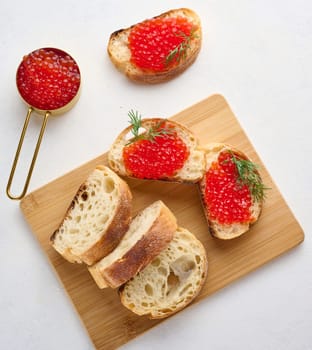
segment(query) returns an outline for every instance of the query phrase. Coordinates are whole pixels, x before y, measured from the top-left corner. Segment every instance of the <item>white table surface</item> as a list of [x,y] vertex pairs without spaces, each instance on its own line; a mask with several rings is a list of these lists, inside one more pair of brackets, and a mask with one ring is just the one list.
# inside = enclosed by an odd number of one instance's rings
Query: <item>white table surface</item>
[[[49,121],[29,190],[33,190],[106,151],[116,135],[127,123],[127,111],[132,108],[141,111],[143,116],[161,116],[168,117],[214,93],[220,93],[224,95],[305,232],[304,243],[271,263],[175,316],[126,345],[122,349],[257,349],[312,350],[312,244],[311,240],[312,188],[312,140],[312,4],[310,0],[285,1],[280,0],[166,1],[160,0],[138,1],[105,0],[83,1],[54,0],[54,2],[1,0],[0,85],[1,122],[0,155],[1,250],[0,259],[0,349],[73,349],[78,350],[93,349],[93,345],[47,259],[23,218],[18,202],[9,200],[5,194],[5,188],[26,111],[15,86],[15,73],[22,56],[40,47],[53,46],[66,50],[78,61],[83,79],[81,98],[76,106],[64,116]],[[203,47],[195,64],[182,75],[168,83],[155,86],[142,86],[131,83],[113,67],[106,53],[106,45],[111,32],[170,9],[183,6],[192,8],[201,16],[203,29]],[[13,188],[17,193],[21,189],[34,142],[42,119],[34,118],[28,132],[20,166]]]

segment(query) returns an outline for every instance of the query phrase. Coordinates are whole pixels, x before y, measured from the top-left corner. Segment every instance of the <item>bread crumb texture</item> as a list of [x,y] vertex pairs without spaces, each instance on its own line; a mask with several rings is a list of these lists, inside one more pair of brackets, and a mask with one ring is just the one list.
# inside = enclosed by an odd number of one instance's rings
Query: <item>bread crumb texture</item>
[[150,264],[127,283],[125,285],[121,293],[121,299],[123,304],[129,309],[139,315],[148,315],[152,318],[161,318],[166,317],[178,311],[183,308],[195,298],[199,292],[205,280],[207,272],[207,259],[205,250],[202,244],[195,237],[192,233],[182,228],[178,228],[173,239],[167,248],[160,253]]
[[118,205],[120,194],[120,189],[114,175],[108,168],[103,169],[95,169],[90,175],[84,184],[80,188],[72,202],[65,218],[59,229],[53,235],[53,247],[62,254],[70,249],[70,253],[76,262],[80,262],[79,256],[99,240],[101,236],[106,230],[113,218]]

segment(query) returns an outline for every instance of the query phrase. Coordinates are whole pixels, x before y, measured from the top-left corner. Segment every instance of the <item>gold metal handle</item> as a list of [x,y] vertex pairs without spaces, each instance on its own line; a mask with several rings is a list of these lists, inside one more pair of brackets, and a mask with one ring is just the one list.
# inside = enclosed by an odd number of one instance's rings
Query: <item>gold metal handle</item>
[[8,197],[14,200],[18,200],[23,198],[27,191],[33,170],[37,157],[40,146],[45,129],[48,119],[50,112],[45,112],[43,121],[38,138],[36,146],[31,163],[29,169],[22,193],[19,195],[15,196],[11,194],[11,187],[16,168],[20,153],[24,140],[25,135],[33,109],[32,107],[29,107],[28,110],[23,128],[15,156],[10,174],[6,190]]

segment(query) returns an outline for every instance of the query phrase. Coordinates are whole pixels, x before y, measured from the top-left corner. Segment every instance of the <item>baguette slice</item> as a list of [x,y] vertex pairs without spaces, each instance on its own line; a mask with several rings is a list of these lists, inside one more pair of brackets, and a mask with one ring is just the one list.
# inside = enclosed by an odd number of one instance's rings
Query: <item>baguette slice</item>
[[[112,33],[109,40],[107,49],[109,57],[118,70],[124,74],[130,79],[137,82],[152,84],[165,82],[180,74],[190,66],[194,62],[197,57],[201,47],[202,35],[200,19],[194,11],[186,8],[182,8],[178,9],[173,9],[153,18],[153,19],[144,21],[125,29],[118,30]],[[182,58],[173,64],[165,65],[161,71],[142,68],[133,63],[131,59],[132,55],[129,46],[129,35],[132,29],[138,25],[159,18],[176,18],[179,17],[184,17],[191,24],[193,29],[190,42],[186,42],[187,48]],[[147,34],[147,41],[151,40],[149,34]],[[157,38],[153,40],[163,40],[163,38]],[[167,57],[162,57],[165,62]],[[155,55],[160,54],[155,51]]]
[[[242,222],[237,222],[229,224],[224,224],[215,219],[212,219],[209,210],[208,205],[205,200],[206,182],[206,176],[207,172],[215,161],[216,163],[221,152],[226,151],[230,151],[234,155],[242,159],[246,160],[250,160],[244,153],[236,149],[229,145],[221,143],[213,143],[203,146],[206,157],[206,172],[204,177],[199,183],[199,187],[201,195],[202,202],[204,209],[205,214],[209,227],[211,234],[217,238],[225,240],[232,239],[240,236],[245,233],[249,230],[251,225],[257,221],[260,215],[263,203],[263,199],[261,200],[255,200],[251,195],[251,205],[249,210],[250,214],[250,219],[246,221]],[[260,176],[258,172],[256,173]]]
[[116,249],[112,253],[105,257],[97,263],[88,268],[95,281],[100,288],[105,288],[107,287],[116,288],[126,282],[140,271],[160,253],[170,242],[177,227],[176,219],[172,213],[165,205],[162,201],[156,201],[140,212],[131,222],[129,229]]
[[108,254],[116,247],[127,230],[131,219],[131,211],[132,195],[128,186],[120,177],[107,167],[103,166],[97,166],[78,190],[67,211],[65,217],[59,227],[53,234],[50,239],[52,245],[64,258],[70,262],[84,263],[91,265]]
[[133,312],[139,315],[147,315],[153,319],[167,317],[179,311],[191,303],[198,294],[205,282],[208,268],[208,263],[205,249],[200,241],[190,232],[183,228],[179,227],[175,233],[174,237],[166,249],[161,252],[147,267],[120,288],[119,292],[121,301],[124,306]]
[[[150,128],[154,128],[164,122],[166,127],[176,133],[179,138],[181,139],[188,149],[189,155],[182,167],[173,174],[169,176],[164,174],[158,178],[153,179],[178,182],[195,183],[199,181],[203,177],[205,169],[205,154],[203,150],[199,148],[199,144],[197,139],[192,131],[183,125],[170,119],[154,118],[141,119],[141,125],[142,133],[146,133]],[[129,126],[120,133],[112,145],[109,151],[108,158],[109,166],[117,173],[122,176],[135,177],[126,167],[123,156],[124,148],[128,145],[131,138],[131,130],[132,126]],[[154,166],[153,162],[145,162],[152,167]],[[155,141],[149,141],[153,143]]]

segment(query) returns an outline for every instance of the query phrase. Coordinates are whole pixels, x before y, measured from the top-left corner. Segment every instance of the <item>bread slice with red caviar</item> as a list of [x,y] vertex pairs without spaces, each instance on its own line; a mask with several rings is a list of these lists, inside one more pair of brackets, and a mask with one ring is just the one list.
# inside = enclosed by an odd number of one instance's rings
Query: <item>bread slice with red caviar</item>
[[131,218],[132,200],[132,195],[126,182],[124,181],[108,167],[99,165],[90,174],[78,190],[57,230],[53,234],[50,239],[52,245],[57,252],[70,262],[84,263],[91,265],[110,253],[119,243],[129,226]]
[[257,165],[250,160],[245,154],[229,145],[218,143],[214,143],[204,146],[206,165],[205,175],[199,183],[199,187],[206,218],[208,222],[211,234],[216,237],[225,240],[231,239],[240,236],[249,230],[250,226],[256,222],[260,216],[266,189],[262,181]]
[[175,217],[168,207],[162,201],[158,200],[139,212],[131,222],[128,230],[118,246],[108,255],[94,265],[88,268],[95,281],[100,288],[105,288],[107,287],[116,288],[123,284],[133,277],[154,259],[162,250],[166,248],[169,243],[172,239],[177,228],[177,222]]
[[137,112],[130,111],[129,114],[131,126],[123,130],[116,139],[109,150],[108,158],[109,166],[119,175],[145,179],[161,180],[192,183],[198,182],[203,176],[205,167],[204,162],[204,151],[199,148],[198,141],[192,131],[181,124],[172,120],[159,118],[142,119]]
[[188,68],[196,59],[201,47],[202,35],[200,19],[194,11],[186,8],[180,8],[171,10],[153,18],[143,21],[125,29],[118,30],[111,34],[108,44],[107,50],[110,58],[114,65],[131,80],[138,82],[154,84],[167,81],[178,75]]

